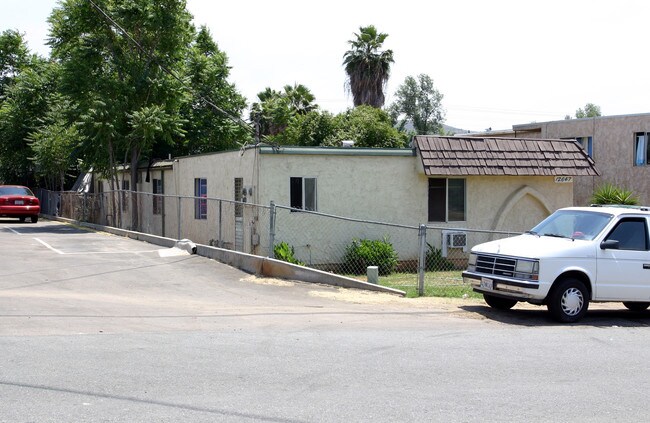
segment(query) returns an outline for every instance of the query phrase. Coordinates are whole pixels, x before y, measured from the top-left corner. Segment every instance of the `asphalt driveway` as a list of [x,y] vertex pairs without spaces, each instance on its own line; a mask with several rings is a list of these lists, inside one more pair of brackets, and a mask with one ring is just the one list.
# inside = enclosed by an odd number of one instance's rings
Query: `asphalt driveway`
[[0,219],[0,422],[225,422],[456,421],[468,422],[645,420],[650,335],[648,314],[631,314],[612,306],[592,312],[578,325],[558,325],[548,319],[544,309],[523,305],[508,313],[492,311],[479,301],[446,301],[438,299],[416,299],[288,281],[260,279],[217,262],[182,252],[45,220],[35,225]]

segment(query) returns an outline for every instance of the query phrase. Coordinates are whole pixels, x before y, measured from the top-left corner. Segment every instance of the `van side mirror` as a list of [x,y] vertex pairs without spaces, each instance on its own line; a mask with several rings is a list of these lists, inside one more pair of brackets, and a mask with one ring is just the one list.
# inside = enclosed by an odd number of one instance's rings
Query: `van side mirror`
[[619,241],[617,240],[606,240],[602,242],[601,241],[600,247],[602,250],[611,249],[619,249]]

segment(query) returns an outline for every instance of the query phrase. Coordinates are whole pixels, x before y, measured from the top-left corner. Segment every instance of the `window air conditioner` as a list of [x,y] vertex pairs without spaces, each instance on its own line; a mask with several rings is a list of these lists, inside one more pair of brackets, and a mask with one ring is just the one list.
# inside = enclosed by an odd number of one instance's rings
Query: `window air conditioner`
[[442,246],[441,251],[443,257],[448,257],[448,248],[462,248],[463,252],[467,252],[467,233],[460,231],[452,231],[442,230]]
[[447,238],[447,246],[450,248],[466,248],[467,244],[467,234],[464,232],[449,232],[446,234]]

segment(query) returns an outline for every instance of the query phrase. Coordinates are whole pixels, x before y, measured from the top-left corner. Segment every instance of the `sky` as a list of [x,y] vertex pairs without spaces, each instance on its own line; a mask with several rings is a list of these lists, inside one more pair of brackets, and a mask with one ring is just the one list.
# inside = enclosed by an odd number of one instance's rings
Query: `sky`
[[[445,123],[454,127],[475,131],[507,129],[517,124],[560,120],[590,102],[600,106],[604,116],[650,112],[650,32],[647,22],[650,12],[650,0],[428,0],[385,1],[381,0],[330,0],[326,1],[282,0],[215,1],[211,0],[186,0],[196,26],[207,25],[220,49],[226,53],[231,67],[230,79],[250,103],[267,87],[280,91],[285,85],[302,84],[311,90],[322,109],[337,113],[352,107],[352,98],[345,90],[346,75],[342,65],[343,56],[361,26],[373,25],[381,32],[388,34],[383,48],[393,50],[394,62],[386,89],[386,106],[395,100],[394,94],[406,77],[427,74],[444,97],[442,103],[446,113]],[[29,49],[44,56],[50,55],[45,42],[48,34],[47,17],[58,3],[53,0],[1,0],[0,30],[15,29],[25,34]]]

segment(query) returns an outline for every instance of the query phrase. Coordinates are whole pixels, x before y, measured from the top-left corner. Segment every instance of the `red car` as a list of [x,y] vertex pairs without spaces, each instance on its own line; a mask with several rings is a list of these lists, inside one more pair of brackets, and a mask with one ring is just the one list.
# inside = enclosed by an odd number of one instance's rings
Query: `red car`
[[32,223],[37,223],[40,211],[40,203],[29,188],[23,186],[7,185],[0,185],[0,217],[6,217],[19,218],[22,223],[29,216]]

